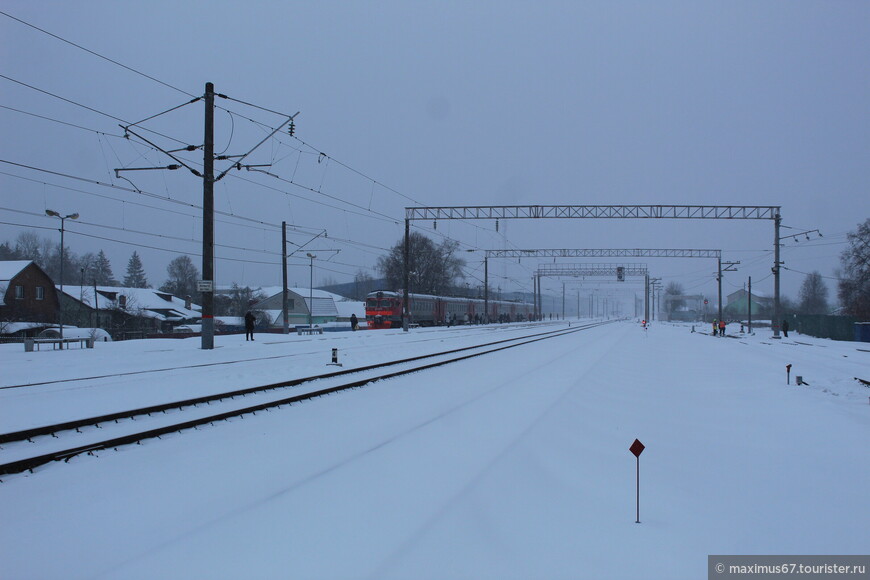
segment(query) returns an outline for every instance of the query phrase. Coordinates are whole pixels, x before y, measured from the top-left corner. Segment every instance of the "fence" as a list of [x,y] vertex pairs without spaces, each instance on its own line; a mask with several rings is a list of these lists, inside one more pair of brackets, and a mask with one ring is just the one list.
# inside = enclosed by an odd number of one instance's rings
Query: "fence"
[[859,321],[856,317],[824,315],[793,315],[786,318],[789,322],[790,330],[819,338],[826,338],[845,341],[855,341],[854,323]]

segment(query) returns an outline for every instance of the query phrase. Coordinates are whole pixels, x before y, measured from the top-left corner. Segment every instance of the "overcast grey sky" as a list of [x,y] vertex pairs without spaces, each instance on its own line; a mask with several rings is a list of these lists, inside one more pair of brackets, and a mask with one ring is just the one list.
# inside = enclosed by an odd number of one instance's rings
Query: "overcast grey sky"
[[[359,268],[375,276],[375,259],[401,238],[405,206],[536,204],[782,205],[784,235],[819,228],[825,238],[784,243],[783,293],[795,298],[806,271],[834,277],[847,233],[870,215],[870,121],[870,3],[866,2],[250,2],[58,2],[5,0],[0,9],[0,80],[0,240],[13,240],[23,229],[38,228],[41,235],[57,236],[57,222],[44,216],[45,208],[82,215],[77,223],[68,222],[67,245],[78,254],[105,250],[119,279],[133,250],[139,251],[153,286],[165,281],[167,262],[185,252],[200,265],[202,181],[187,171],[127,172],[128,181],[114,177],[115,167],[166,166],[171,160],[135,139],[124,140],[121,127],[199,97],[210,80],[218,92],[273,111],[298,115],[294,139],[284,132],[265,143],[245,162],[270,165],[270,175],[234,170],[215,187],[217,221],[217,284],[280,285],[280,221],[298,226],[289,239],[302,246],[323,229],[329,233],[304,248],[318,254],[316,280],[349,281]],[[754,290],[772,293],[773,225],[768,221],[585,220],[537,221],[480,222],[417,223],[428,236],[458,239],[464,249],[529,248],[721,248],[725,260],[742,261],[738,271],[725,276],[724,293],[740,288],[751,275]],[[220,98],[215,119],[217,153],[243,154],[282,122],[281,116]],[[203,105],[200,101],[141,124],[142,134],[164,149],[202,144]],[[688,292],[715,295],[715,260],[630,259],[631,263],[647,262],[653,275],[682,283]],[[505,290],[530,289],[534,260],[491,265],[492,286]],[[12,16],[154,78],[144,77],[16,21]],[[308,259],[292,258],[290,283],[308,285]],[[482,278],[482,252],[465,254],[470,285]],[[199,152],[180,154],[191,164],[201,164]],[[114,189],[67,176],[119,186]]]

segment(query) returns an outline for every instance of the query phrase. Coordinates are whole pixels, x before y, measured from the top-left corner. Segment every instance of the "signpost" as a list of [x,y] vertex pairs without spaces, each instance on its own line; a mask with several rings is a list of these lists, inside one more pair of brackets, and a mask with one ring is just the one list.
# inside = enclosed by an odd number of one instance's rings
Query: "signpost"
[[636,523],[641,523],[639,519],[639,458],[645,447],[637,438],[629,448],[629,449],[633,455],[635,455],[637,461],[637,465],[636,474],[637,472],[636,487],[637,492],[636,497]]

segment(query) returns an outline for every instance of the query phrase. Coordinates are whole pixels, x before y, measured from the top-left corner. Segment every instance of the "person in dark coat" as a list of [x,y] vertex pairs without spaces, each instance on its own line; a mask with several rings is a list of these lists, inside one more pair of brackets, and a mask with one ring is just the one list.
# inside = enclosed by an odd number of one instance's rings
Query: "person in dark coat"
[[255,317],[251,311],[248,311],[244,316],[245,321],[246,341],[250,340],[253,341],[254,337]]
[[782,329],[784,337],[788,337],[788,335],[789,325],[787,320],[783,320],[782,325]]
[[358,319],[355,313],[352,313],[350,320],[351,326],[353,331],[356,331],[358,327]]

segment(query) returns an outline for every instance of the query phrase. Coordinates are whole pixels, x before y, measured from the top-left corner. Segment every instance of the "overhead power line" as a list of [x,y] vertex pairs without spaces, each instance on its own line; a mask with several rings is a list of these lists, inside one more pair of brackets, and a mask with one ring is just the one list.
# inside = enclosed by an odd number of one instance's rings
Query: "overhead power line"
[[192,97],[196,96],[186,91],[140,71],[73,42],[34,25],[0,10],[0,14],[47,35],[113,64],[173,90],[177,91]]
[[[1,174],[23,180],[59,188],[122,203],[129,204],[159,211],[163,211],[190,218],[198,219],[202,216],[181,212],[133,201],[114,198],[97,193],[69,187],[4,172],[0,172]],[[265,227],[274,230],[280,229],[279,225],[266,222],[228,212],[218,211],[217,214],[239,220],[249,221],[258,225],[255,226],[235,223],[222,220],[220,222],[237,226],[261,229]],[[75,179],[127,192],[135,191],[129,188],[56,172],[3,160],[0,160],[2,162],[20,166],[38,171],[42,171],[68,178]],[[331,240],[345,245],[352,246],[361,251],[375,255],[371,249],[386,253],[387,249],[360,241],[347,239],[333,236]],[[197,205],[172,199],[138,190],[140,194],[152,196],[164,201],[168,201],[195,209],[202,209]],[[289,229],[299,234],[310,235],[310,229],[290,224]],[[0,208],[2,210],[42,217],[42,214],[9,208]],[[92,224],[99,227],[107,227],[138,234],[151,235],[146,232],[140,232],[126,228],[119,228]],[[242,250],[246,248],[230,246],[222,246]],[[156,234],[152,234],[158,237],[172,237]],[[120,240],[114,240],[122,243]]]
[[[12,78],[0,73],[0,78],[2,78],[35,91],[52,97],[84,109],[109,118],[120,122],[125,125],[131,124],[126,120],[111,114],[67,98],[18,80]],[[147,130],[150,132],[181,144],[187,144],[186,142],[153,130]]]
[[[178,92],[190,97],[194,100],[184,104],[190,104],[202,98],[196,95],[134,68],[60,36],[25,21],[0,10],[0,14],[17,22],[62,42],[138,75]],[[289,135],[313,151],[319,156],[327,159],[371,182],[373,186],[377,186],[413,203],[421,204],[421,202],[377,180],[370,177],[364,173],[324,153],[310,144],[295,137],[292,133]],[[128,126],[132,126],[127,121],[115,116],[53,93],[16,80],[6,76],[0,75],[3,78],[64,101],[121,122]],[[365,208],[330,195],[324,193],[321,186],[320,190],[316,190],[294,183],[290,180],[292,184],[309,190],[320,195],[324,195],[342,203],[352,206],[358,207],[371,214],[364,217],[374,217],[379,214],[382,219],[388,219],[395,222],[395,220],[377,212],[372,212],[370,208]],[[259,110],[283,116],[288,115],[252,103],[218,94],[216,95],[238,103],[247,106],[255,108]],[[231,115],[237,115],[263,127],[269,127],[268,125],[247,117],[236,112],[218,106],[217,108],[227,111]],[[153,131],[150,132],[181,144],[186,144],[184,141]],[[114,187],[124,190],[130,191],[126,188],[100,183],[98,185]],[[54,120],[55,121],[88,130],[89,129],[66,122]],[[151,116],[149,119],[178,108],[174,107],[168,111]],[[433,234],[444,238],[448,238],[443,234],[437,231]],[[473,228],[485,229],[476,224],[470,223]],[[460,242],[462,246],[474,247],[470,244]],[[133,125],[141,124],[148,119],[145,119]],[[424,229],[419,227],[414,223],[414,229]],[[316,203],[316,201],[306,198],[301,198]],[[163,199],[171,200],[160,196],[154,196]],[[251,182],[257,185],[264,186],[256,182]],[[327,204],[322,204],[328,207],[334,207]],[[96,131],[99,134],[109,134]],[[286,192],[281,192],[289,195],[293,195]],[[279,143],[286,144],[279,140]]]
[[117,121],[124,122],[124,120],[118,117],[64,97],[21,81],[12,78],[5,75],[0,74],[0,78],[2,78],[30,89],[74,105],[87,110],[110,118]]
[[[0,163],[4,163],[15,166],[79,181],[131,193],[136,193],[171,203],[195,209],[203,209],[199,205],[174,199],[145,191],[72,175],[41,168],[0,159]],[[216,211],[217,214],[236,219],[251,222],[277,229],[281,226],[274,224],[228,212],[220,211]],[[294,230],[303,233],[307,233],[306,228],[302,228],[298,226],[293,226]],[[127,203],[127,200],[115,200]],[[12,175],[26,180],[27,178]],[[46,184],[55,186],[55,184]]]
[[3,105],[0,105],[0,108],[5,109],[26,115],[68,126],[95,133],[114,137],[123,138],[123,135],[116,134],[112,134],[75,124],[42,115],[29,112],[19,109]]

